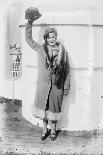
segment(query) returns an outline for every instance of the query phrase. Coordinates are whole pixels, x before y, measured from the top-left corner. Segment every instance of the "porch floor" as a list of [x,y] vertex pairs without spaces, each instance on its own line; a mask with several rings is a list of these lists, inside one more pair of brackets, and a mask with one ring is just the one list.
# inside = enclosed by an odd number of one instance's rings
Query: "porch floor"
[[21,108],[22,110],[21,102],[19,101],[5,100],[5,102],[0,103],[0,123],[1,121],[0,130],[0,154],[13,155],[20,155],[18,154],[25,155],[45,155],[49,154],[58,155],[66,154],[64,155],[81,154],[103,154],[103,130],[85,131],[68,131],[70,132],[64,131],[58,131],[58,135],[56,140],[55,141],[51,141],[49,135],[48,137],[45,141],[41,141],[40,136],[41,138],[41,134],[42,128],[33,125],[22,117]]

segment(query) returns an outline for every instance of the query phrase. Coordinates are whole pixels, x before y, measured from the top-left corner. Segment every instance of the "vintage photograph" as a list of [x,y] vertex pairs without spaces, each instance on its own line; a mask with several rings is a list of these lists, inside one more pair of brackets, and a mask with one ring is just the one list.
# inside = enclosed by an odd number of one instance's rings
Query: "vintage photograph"
[[99,155],[103,154],[103,86],[102,82],[103,76],[103,42],[102,44],[103,36],[103,0],[63,0],[59,1],[49,0],[1,0],[0,5],[0,82],[1,89],[0,90],[0,155],[81,155]]

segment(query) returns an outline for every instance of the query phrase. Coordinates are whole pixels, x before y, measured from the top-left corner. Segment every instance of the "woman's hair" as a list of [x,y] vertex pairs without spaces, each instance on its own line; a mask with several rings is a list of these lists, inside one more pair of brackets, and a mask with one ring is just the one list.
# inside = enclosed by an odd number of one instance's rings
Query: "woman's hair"
[[49,33],[54,33],[56,36],[57,38],[58,33],[57,35],[57,31],[56,28],[52,27],[48,27],[44,32],[44,37],[43,35],[45,42],[49,36]]

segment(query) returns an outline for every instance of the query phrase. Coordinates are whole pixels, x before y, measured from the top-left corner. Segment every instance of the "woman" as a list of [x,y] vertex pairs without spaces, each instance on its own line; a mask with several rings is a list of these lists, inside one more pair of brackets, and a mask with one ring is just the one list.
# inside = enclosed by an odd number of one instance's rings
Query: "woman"
[[66,75],[70,72],[67,73],[66,64],[66,60],[67,60],[66,56],[66,52],[64,47],[61,43],[57,42],[57,31],[55,28],[51,27],[47,28],[44,33],[44,43],[41,45],[34,40],[33,41],[32,34],[32,25],[34,20],[28,20],[28,22],[26,25],[25,37],[26,41],[32,49],[38,53],[38,81],[36,85],[36,91],[34,104],[32,110],[33,115],[43,120],[43,126],[44,124],[43,131],[41,136],[41,140],[45,140],[47,138],[48,134],[48,128],[47,130],[48,120],[49,120],[51,124],[51,131],[50,136],[51,140],[55,140],[57,135],[56,134],[56,126],[57,122],[60,118],[61,114],[61,109],[64,91],[65,89],[65,93],[68,94],[69,90],[69,82],[67,77],[70,77]]

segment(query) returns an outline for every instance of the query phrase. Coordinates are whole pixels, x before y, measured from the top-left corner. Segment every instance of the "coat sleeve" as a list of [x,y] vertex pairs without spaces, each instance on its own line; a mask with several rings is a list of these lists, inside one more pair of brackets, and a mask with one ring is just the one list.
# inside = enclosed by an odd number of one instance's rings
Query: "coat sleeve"
[[25,34],[25,39],[29,46],[33,49],[38,52],[40,47],[40,46],[34,39],[33,41],[32,34],[32,23],[28,23],[30,22],[26,23]]
[[66,50],[65,55],[65,80],[64,89],[69,90],[70,88],[70,65],[69,58]]

